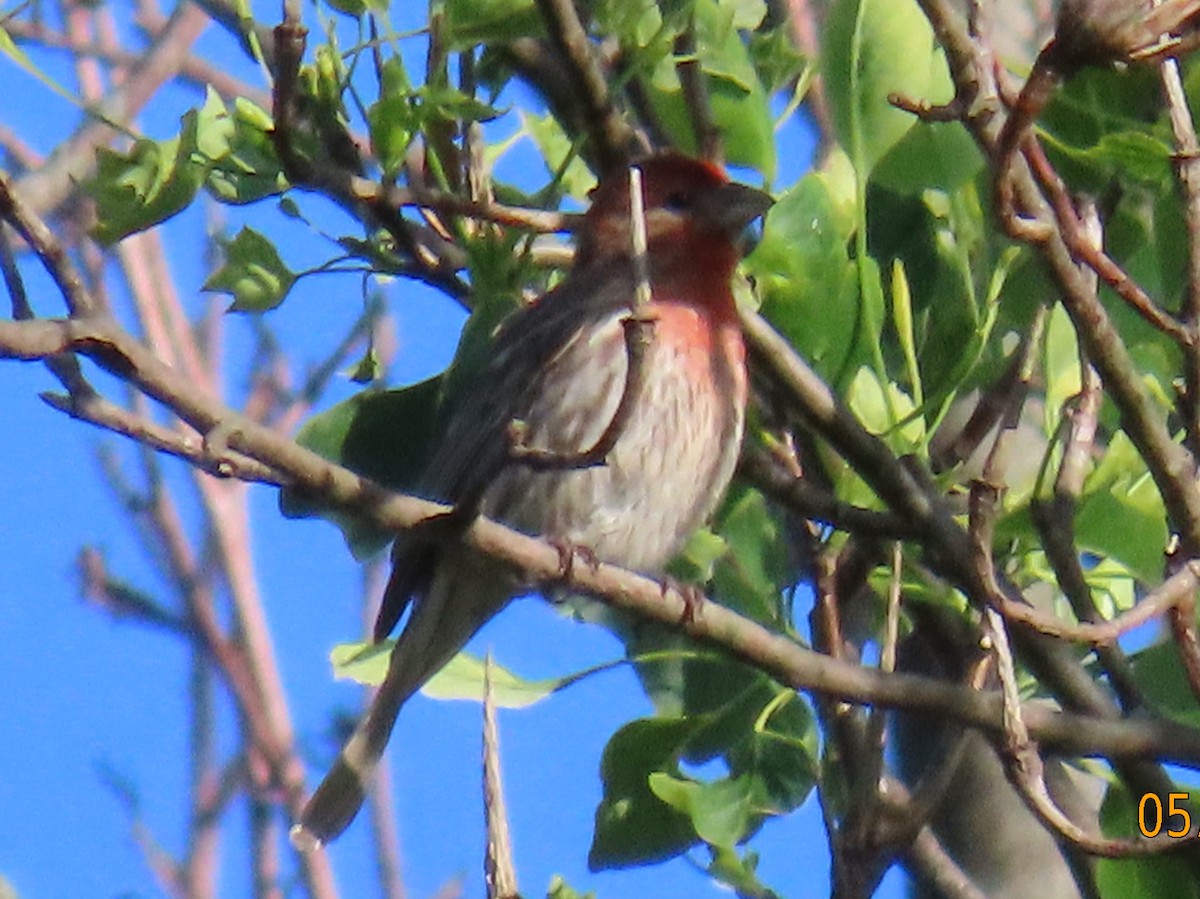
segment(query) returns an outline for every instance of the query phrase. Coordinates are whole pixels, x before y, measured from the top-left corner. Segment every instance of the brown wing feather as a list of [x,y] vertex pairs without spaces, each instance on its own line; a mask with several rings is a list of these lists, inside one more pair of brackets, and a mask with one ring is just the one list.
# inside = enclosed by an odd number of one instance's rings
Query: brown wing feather
[[[541,395],[539,376],[550,369],[553,358],[564,351],[588,324],[626,306],[634,288],[627,273],[619,267],[599,266],[574,272],[553,291],[506,319],[496,337],[493,354],[468,393],[457,398],[458,404],[429,462],[419,488],[423,496],[453,504],[482,493],[509,462],[509,424],[526,415],[534,397]],[[393,546],[392,570],[373,632],[377,642],[391,633],[410,603],[427,591],[440,554],[436,547],[402,534]]]

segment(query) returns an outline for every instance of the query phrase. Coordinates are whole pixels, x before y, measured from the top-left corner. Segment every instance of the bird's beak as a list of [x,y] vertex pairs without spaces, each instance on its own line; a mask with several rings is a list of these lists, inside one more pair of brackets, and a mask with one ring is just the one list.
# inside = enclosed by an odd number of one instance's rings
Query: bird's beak
[[737,236],[752,222],[767,211],[775,202],[773,197],[763,191],[735,182],[729,182],[703,194],[700,210],[704,218],[723,231],[733,236]]

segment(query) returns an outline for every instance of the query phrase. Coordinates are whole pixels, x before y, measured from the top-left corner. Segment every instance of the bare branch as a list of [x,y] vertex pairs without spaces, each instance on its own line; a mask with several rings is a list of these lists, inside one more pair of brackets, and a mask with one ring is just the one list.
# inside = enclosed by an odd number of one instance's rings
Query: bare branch
[[538,7],[555,46],[570,63],[569,69],[578,102],[584,106],[584,119],[591,131],[592,146],[602,172],[623,166],[632,156],[646,151],[636,133],[616,109],[608,89],[608,81],[599,64],[572,0],[538,0]]
[[[208,431],[222,428],[228,447],[284,471],[298,488],[361,515],[386,531],[404,529],[451,512],[450,507],[387,491],[365,478],[327,461],[279,434],[229,410],[184,380],[111,322],[89,323],[82,334],[78,330],[82,322],[36,321],[15,326],[57,329],[46,351],[67,350],[119,360],[121,376],[146,393],[167,404],[194,427]],[[829,659],[709,601],[688,625],[690,633],[747,661],[786,684],[859,703],[930,711],[994,732],[998,729],[999,699],[904,673],[888,674]],[[575,566],[565,572],[559,548],[480,517],[462,532],[462,540],[475,549],[511,565],[534,583],[558,583],[644,617],[676,627],[682,622],[688,603],[681,591],[611,565]],[[1071,754],[1100,754],[1116,758],[1147,757],[1200,765],[1200,731],[1165,721],[1128,722],[1033,710],[1026,717],[1031,733],[1043,744]],[[15,323],[0,323],[0,347],[6,347],[6,333]]]

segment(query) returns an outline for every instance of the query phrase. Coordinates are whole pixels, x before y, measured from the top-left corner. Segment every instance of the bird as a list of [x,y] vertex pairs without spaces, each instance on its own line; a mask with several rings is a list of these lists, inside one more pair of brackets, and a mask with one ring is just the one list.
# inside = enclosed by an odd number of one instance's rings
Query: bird
[[[769,194],[731,180],[720,166],[674,152],[661,152],[632,163],[641,171],[645,234],[645,255],[634,253],[628,168],[601,177],[577,233],[574,264],[559,285],[502,321],[471,389],[460,392],[419,483],[419,494],[461,505],[531,535],[540,535],[599,560],[655,576],[712,514],[732,478],[743,437],[748,390],[745,353],[732,287],[744,231],[773,203]],[[293,845],[309,851],[337,837],[356,816],[403,704],[523,587],[506,567],[450,540],[439,544],[401,534],[393,544],[392,567],[374,630],[375,641],[385,639],[410,607],[410,616],[391,651],[387,672],[364,717],[291,829]],[[635,291],[648,280],[650,297],[638,313],[652,324],[640,366],[630,367],[625,322],[632,314]],[[594,447],[612,424],[615,439],[599,464],[572,466],[568,461]],[[534,465],[514,449],[518,424],[521,444],[564,464]],[[613,422],[625,393],[626,415]]]

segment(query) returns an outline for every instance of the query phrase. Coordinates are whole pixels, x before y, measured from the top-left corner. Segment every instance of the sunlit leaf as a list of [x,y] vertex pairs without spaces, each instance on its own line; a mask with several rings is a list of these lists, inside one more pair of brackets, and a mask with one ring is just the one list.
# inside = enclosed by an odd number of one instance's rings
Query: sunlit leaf
[[857,281],[847,245],[854,231],[853,180],[844,156],[834,157],[823,171],[810,172],[797,185],[782,194],[766,216],[762,240],[745,262],[746,270],[755,277],[763,303],[763,313],[786,335],[800,353],[825,373],[836,373],[843,365],[853,340],[856,317]]
[[203,284],[205,290],[231,294],[234,299],[229,311],[244,312],[261,312],[276,308],[281,303],[296,280],[296,275],[283,262],[273,244],[263,235],[247,226],[240,231],[233,240],[224,243],[224,262]]
[[[469,700],[482,702],[485,670],[485,661],[465,652],[460,652],[422,687],[422,693],[432,698],[448,700]],[[336,677],[349,679],[373,687],[383,682],[395,640],[376,644],[356,643],[338,645],[329,653]],[[497,706],[503,708],[524,708],[536,703],[578,679],[580,675],[530,682],[492,660],[490,676],[492,698]]]
[[892,106],[887,99],[890,92],[933,103],[946,102],[953,95],[946,65],[927,20],[914,0],[835,0],[828,15],[823,42],[822,67],[837,137],[861,175],[867,175],[890,148],[914,125],[915,117]]

